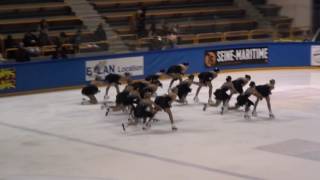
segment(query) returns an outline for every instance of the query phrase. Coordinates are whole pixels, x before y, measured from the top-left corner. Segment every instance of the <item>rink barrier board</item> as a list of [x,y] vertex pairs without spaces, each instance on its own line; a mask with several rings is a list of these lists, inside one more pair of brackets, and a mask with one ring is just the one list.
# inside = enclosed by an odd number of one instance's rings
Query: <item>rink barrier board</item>
[[298,67],[310,67],[311,49],[311,45],[317,45],[314,43],[306,42],[304,43],[265,43],[243,44],[236,44],[212,46],[185,48],[160,51],[132,53],[128,54],[122,54],[103,56],[99,56],[79,58],[74,58],[66,60],[46,60],[42,61],[16,64],[1,64],[0,69],[7,68],[14,68],[16,72],[16,86],[14,89],[0,90],[0,95],[5,96],[9,94],[16,94],[30,92],[36,92],[66,89],[65,87],[76,87],[76,89],[87,83],[85,79],[85,65],[87,61],[100,60],[111,60],[115,58],[126,58],[130,57],[143,56],[144,62],[144,75],[135,77],[136,79],[140,79],[147,75],[155,73],[161,69],[165,69],[174,64],[185,62],[189,62],[190,66],[188,74],[211,70],[204,65],[204,56],[206,51],[211,50],[220,50],[236,48],[245,48],[268,47],[269,51],[269,59],[267,64],[244,64],[218,67],[223,70],[239,70],[273,68],[271,69],[287,67],[290,69]]
[[[302,67],[276,67],[256,68],[252,68],[232,69],[225,69],[225,70],[220,73],[223,74],[224,74],[236,72],[241,72],[268,71],[272,71],[291,70],[320,70],[320,67],[317,67],[306,66]],[[78,85],[76,86],[69,86],[56,88],[46,89],[42,89],[27,91],[18,92],[8,93],[4,93],[0,94],[0,97],[6,97],[24,95],[30,95],[44,93],[57,92],[62,91],[75,90],[79,90],[79,94],[83,85]],[[160,79],[162,80],[166,80],[169,78],[164,77]],[[99,86],[100,88],[106,86]],[[189,75],[185,75],[186,78]]]

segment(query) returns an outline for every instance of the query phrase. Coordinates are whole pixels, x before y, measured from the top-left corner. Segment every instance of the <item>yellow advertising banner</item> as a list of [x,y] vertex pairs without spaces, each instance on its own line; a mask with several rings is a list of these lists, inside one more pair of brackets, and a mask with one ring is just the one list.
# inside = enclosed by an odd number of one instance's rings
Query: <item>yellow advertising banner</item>
[[12,68],[6,68],[4,69],[0,69],[0,91],[3,90],[11,89],[15,89],[16,87],[16,70]]

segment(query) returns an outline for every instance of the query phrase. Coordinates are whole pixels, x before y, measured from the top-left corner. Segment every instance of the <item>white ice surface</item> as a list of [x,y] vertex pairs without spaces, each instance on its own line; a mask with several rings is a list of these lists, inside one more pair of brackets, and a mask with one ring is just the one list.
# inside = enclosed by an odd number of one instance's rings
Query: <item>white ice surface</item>
[[[320,143],[320,70],[282,70],[280,71],[256,71],[248,72],[257,84],[263,84],[272,78],[276,79],[276,87],[271,97],[272,106],[276,119],[272,120],[268,119],[268,113],[265,101],[260,103],[258,109],[258,117],[251,120],[244,120],[242,111],[229,111],[221,117],[218,108],[209,107],[206,112],[202,112],[202,105],[193,103],[195,85],[188,99],[189,105],[180,105],[174,104],[172,109],[178,130],[172,133],[167,114],[160,112],[156,117],[161,121],[154,124],[150,130],[142,131],[141,126],[129,127],[125,134],[122,130],[120,123],[127,120],[128,115],[121,112],[111,112],[106,119],[99,105],[79,105],[82,98],[79,90],[12,97],[0,98],[0,180],[7,180],[155,180],[249,180],[254,179],[291,180],[320,180],[320,160],[287,155],[265,151],[257,148],[292,140],[301,140],[314,143]],[[235,78],[246,74],[242,72],[221,74],[213,83],[215,89],[222,84],[226,76],[230,75]],[[290,147],[289,149],[283,148],[284,153],[296,148],[302,149],[313,157],[320,156],[320,149],[303,149],[308,147]],[[207,102],[208,94],[208,88],[202,88],[199,98],[201,102]],[[157,93],[163,94],[168,88],[168,81],[164,81],[164,88]],[[100,101],[103,97],[103,92],[98,95]],[[114,96],[115,92],[113,88],[110,93]]]

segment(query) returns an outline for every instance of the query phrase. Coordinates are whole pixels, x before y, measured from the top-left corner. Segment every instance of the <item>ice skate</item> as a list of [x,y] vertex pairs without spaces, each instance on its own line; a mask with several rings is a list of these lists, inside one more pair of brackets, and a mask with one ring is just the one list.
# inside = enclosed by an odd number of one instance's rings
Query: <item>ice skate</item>
[[110,111],[110,108],[107,108],[105,115],[105,116],[109,116],[108,115]]
[[222,105],[221,109],[220,114],[223,115],[225,110],[225,109]]
[[175,126],[172,126],[172,131],[177,131],[179,129]]
[[208,105],[206,104],[204,104],[203,109],[203,111],[206,111]]
[[81,105],[85,105],[90,104],[90,101],[87,99],[86,98],[82,98]]
[[126,124],[122,123],[122,127],[123,131],[126,131],[125,125]]
[[186,100],[184,100],[183,104],[186,105],[188,104],[188,101]]
[[274,119],[275,117],[273,113],[270,113],[269,116],[270,119]]
[[145,126],[142,127],[142,130],[147,130],[151,128],[151,124],[147,123],[143,125]]

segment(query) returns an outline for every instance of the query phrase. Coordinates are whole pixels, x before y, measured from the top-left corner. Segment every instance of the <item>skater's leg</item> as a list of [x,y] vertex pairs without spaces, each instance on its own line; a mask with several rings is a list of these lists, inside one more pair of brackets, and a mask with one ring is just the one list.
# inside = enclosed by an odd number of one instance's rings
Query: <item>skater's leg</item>
[[178,75],[178,78],[180,84],[182,81],[182,75]]
[[143,129],[144,130],[146,130],[150,128],[151,127],[151,123],[155,115],[158,111],[158,110],[153,111],[155,112],[149,112],[153,114],[149,117],[149,120],[148,118],[144,124]]
[[254,104],[254,107],[252,113],[253,116],[257,116],[256,109],[259,102],[259,98],[257,98]]
[[244,118],[246,119],[250,119],[249,111],[250,109],[250,104],[247,103],[245,106],[245,111]]
[[188,104],[187,97],[185,96],[187,95],[183,96],[181,100],[183,104]]
[[221,109],[221,113],[220,111],[221,115],[224,114],[224,113],[227,109],[228,100],[224,100],[222,101],[223,103]]
[[165,108],[164,110],[169,116],[170,121],[171,123],[172,129],[173,131],[177,130],[177,128],[174,124],[173,116],[170,108]]
[[212,95],[212,91],[213,87],[211,82],[208,83],[209,91],[209,97],[208,102],[209,104],[213,104]]
[[268,96],[264,99],[266,99],[267,105],[269,112],[269,116],[270,118],[274,118],[274,114],[272,112],[270,100],[270,97]]
[[170,91],[173,84],[175,80],[174,77],[170,82],[168,90],[168,93]]
[[119,86],[118,84],[115,84],[115,86],[117,94],[119,94],[120,93]]
[[198,95],[202,87],[202,84],[199,84],[199,85],[196,92],[194,99],[195,102],[199,102],[199,100]]
[[98,102],[95,96],[93,95],[88,95],[89,99],[90,99],[90,103],[93,104],[97,104]]
[[108,95],[109,90],[111,86],[111,84],[107,84],[106,89],[105,95],[104,97],[106,100],[109,96]]

